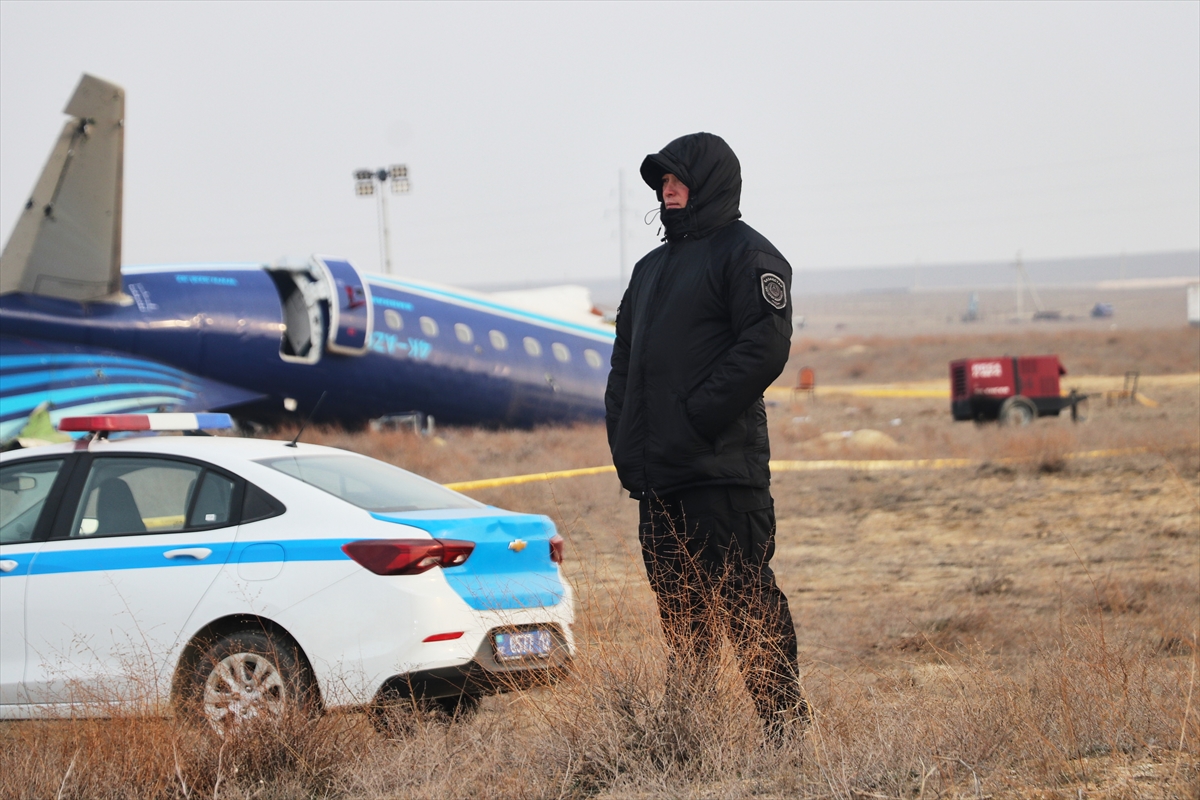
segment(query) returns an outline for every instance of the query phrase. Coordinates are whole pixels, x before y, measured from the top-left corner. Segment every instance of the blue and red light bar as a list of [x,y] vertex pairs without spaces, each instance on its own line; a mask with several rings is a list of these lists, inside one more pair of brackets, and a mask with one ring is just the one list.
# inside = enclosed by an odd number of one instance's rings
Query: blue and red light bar
[[60,420],[57,427],[61,432],[126,432],[149,431],[182,431],[228,429],[233,427],[232,418],[226,413],[154,413],[152,414],[116,414],[74,417],[67,417]]

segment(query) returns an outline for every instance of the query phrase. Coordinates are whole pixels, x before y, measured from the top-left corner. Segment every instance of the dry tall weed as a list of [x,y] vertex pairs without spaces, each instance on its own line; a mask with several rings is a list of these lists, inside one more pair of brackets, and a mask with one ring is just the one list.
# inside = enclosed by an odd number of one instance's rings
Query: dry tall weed
[[[722,651],[704,690],[682,695],[667,693],[667,654],[637,548],[636,510],[610,475],[478,492],[485,503],[551,515],[567,540],[567,570],[579,596],[573,673],[557,685],[486,699],[475,717],[421,722],[396,739],[377,735],[363,713],[341,713],[313,722],[294,718],[233,742],[173,719],[126,716],[111,719],[0,723],[0,798],[355,798],[744,798],[1195,798],[1200,794],[1200,433],[1195,429],[1196,397],[1184,392],[1160,397],[1161,409],[1124,408],[1082,427],[1047,419],[1019,431],[950,423],[945,404],[877,403],[851,414],[822,401],[808,406],[809,425],[835,431],[848,419],[893,433],[913,457],[952,455],[1017,462],[994,469],[876,474],[833,472],[778,475],[773,489],[780,526],[774,569],[792,605],[801,639],[803,683],[815,720],[803,738],[781,749],[764,746],[759,721],[728,648]],[[601,425],[519,432],[445,430],[442,444],[404,432],[376,436],[317,431],[303,439],[348,446],[447,481],[604,463],[605,441]],[[1066,469],[1042,471],[1075,450],[1140,445],[1150,452],[1103,460],[1065,460]],[[904,416],[904,426],[883,427],[892,416]]]

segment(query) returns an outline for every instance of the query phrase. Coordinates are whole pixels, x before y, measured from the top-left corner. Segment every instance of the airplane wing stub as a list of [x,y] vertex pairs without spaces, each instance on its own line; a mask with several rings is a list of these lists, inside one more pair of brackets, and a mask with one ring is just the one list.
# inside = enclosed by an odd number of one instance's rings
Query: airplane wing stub
[[19,292],[76,301],[118,300],[121,287],[120,265],[123,185],[124,114],[125,94],[121,86],[84,74],[64,111],[73,117],[64,126],[30,198],[0,256],[0,294]]

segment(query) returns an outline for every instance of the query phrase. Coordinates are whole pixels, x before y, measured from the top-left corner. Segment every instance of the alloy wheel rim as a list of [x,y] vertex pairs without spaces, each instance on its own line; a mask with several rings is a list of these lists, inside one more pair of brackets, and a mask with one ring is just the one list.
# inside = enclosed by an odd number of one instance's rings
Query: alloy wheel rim
[[286,700],[286,688],[280,671],[270,659],[254,653],[243,652],[229,655],[213,666],[205,683],[203,706],[205,715],[217,732],[223,734],[230,728],[237,728],[262,718],[277,718],[282,715]]

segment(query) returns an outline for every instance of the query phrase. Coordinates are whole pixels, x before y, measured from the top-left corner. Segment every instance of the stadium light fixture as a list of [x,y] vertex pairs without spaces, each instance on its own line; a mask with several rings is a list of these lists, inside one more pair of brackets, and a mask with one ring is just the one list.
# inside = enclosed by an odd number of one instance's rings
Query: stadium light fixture
[[392,274],[388,208],[384,183],[390,183],[391,194],[408,194],[411,190],[407,164],[394,164],[387,168],[380,168],[376,170],[364,169],[355,170],[353,174],[355,182],[355,194],[360,197],[376,195],[379,200],[377,205],[380,231],[381,263],[386,274]]

